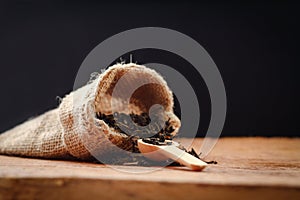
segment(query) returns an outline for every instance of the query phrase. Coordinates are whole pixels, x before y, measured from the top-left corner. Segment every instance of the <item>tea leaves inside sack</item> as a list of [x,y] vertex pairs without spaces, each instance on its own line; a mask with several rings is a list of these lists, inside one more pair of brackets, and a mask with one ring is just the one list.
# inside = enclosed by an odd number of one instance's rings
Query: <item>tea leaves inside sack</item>
[[[175,129],[171,125],[169,121],[170,119],[166,121],[162,121],[162,117],[158,115],[153,115],[151,120],[150,116],[146,113],[142,113],[139,115],[132,113],[128,115],[124,113],[115,112],[115,113],[108,115],[101,113],[97,113],[97,118],[103,121],[116,131],[128,135],[132,139],[142,138],[146,142],[158,145],[168,144],[164,142],[166,139],[171,140],[172,138],[172,133]],[[164,127],[161,127],[160,123],[164,125]]]

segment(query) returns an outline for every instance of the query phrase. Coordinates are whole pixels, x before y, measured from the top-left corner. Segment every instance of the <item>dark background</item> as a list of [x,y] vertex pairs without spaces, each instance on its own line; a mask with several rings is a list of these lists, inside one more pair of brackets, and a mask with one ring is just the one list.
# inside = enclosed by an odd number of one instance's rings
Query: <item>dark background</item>
[[[59,2],[37,3],[29,1],[18,1],[14,2],[0,2],[0,83],[1,99],[0,132],[4,131],[29,118],[57,106],[56,96],[62,96],[72,90],[73,84],[77,71],[86,55],[98,44],[110,36],[125,30],[140,27],[153,26],[169,28],[179,31],[191,37],[200,43],[209,53],[217,65],[223,78],[227,93],[228,107],[227,117],[222,136],[229,136],[300,136],[299,117],[299,57],[299,5],[289,2],[225,3],[195,3],[155,2],[149,3],[108,1],[112,3],[86,2]],[[141,64],[149,62],[159,62],[181,70],[195,88],[200,101],[201,121],[198,135],[202,136],[207,128],[210,115],[210,103],[207,89],[200,75],[195,75],[191,66],[184,60],[167,52],[151,50],[133,51],[134,60]],[[124,59],[128,59],[128,55],[123,55]]]

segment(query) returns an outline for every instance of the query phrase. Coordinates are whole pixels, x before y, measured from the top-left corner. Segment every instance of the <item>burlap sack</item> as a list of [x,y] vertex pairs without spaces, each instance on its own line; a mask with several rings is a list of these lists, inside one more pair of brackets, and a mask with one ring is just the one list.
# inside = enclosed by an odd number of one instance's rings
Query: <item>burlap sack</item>
[[[0,154],[34,157],[66,159],[73,158],[88,160],[96,153],[98,155],[110,153],[116,149],[116,146],[121,149],[129,151],[133,149],[133,144],[128,135],[116,131],[102,120],[100,120],[96,117],[96,113],[111,114],[112,110],[116,110],[126,113],[135,113],[148,112],[150,107],[154,104],[162,104],[165,110],[164,114],[165,120],[169,119],[174,129],[172,134],[176,134],[180,126],[180,121],[173,113],[173,96],[164,79],[158,73],[153,70],[140,65],[130,63],[128,64],[117,64],[111,67],[85,86],[65,96],[58,108],[49,111],[35,118],[31,119],[12,129],[0,134]],[[130,100],[129,106],[124,106],[121,93],[117,98],[112,98],[113,89],[120,78],[126,73],[131,74],[127,78],[122,86],[125,95],[130,87],[140,80],[147,80],[160,84],[148,84],[141,87],[135,91]],[[111,108],[113,100],[115,108]]]

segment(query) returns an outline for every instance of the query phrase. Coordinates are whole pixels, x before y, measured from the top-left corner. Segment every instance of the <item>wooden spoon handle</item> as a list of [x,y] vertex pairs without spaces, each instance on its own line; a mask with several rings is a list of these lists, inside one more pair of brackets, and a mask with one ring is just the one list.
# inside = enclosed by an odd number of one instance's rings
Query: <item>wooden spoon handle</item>
[[166,157],[170,158],[175,161],[179,162],[179,163],[188,167],[192,169],[192,170],[199,171],[203,170],[207,165],[208,164],[204,162],[188,153],[180,149],[174,145],[170,145],[168,146],[158,146],[161,151],[160,153],[164,154]]

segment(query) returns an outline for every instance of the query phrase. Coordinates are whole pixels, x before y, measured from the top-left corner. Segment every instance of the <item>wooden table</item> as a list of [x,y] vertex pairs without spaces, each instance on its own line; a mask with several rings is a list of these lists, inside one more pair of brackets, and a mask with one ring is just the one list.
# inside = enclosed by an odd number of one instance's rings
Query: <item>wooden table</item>
[[[149,173],[135,174],[122,172],[100,164],[69,161],[60,161],[0,156],[0,199],[26,198],[31,199],[64,199],[68,198],[79,199],[283,199],[287,200],[300,199],[300,138],[261,138],[254,137],[250,138],[221,138],[207,159],[218,160],[218,165],[211,165],[202,172],[194,172],[182,167],[168,167]],[[119,166],[120,169],[130,169],[139,170],[141,167],[129,166]],[[203,139],[198,139],[193,142],[197,150]]]

